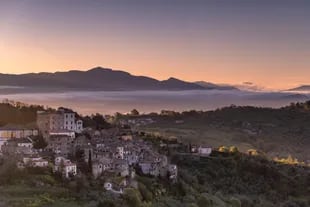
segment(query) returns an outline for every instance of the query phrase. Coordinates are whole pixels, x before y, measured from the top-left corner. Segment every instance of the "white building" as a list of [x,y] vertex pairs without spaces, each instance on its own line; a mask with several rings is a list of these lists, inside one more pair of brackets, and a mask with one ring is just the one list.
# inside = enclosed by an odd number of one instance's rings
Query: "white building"
[[202,146],[198,147],[198,154],[202,155],[203,156],[209,156],[212,152],[212,148],[211,147],[207,147]]
[[81,133],[83,130],[83,121],[78,119],[77,120],[76,114],[72,111],[67,109],[61,108],[59,108],[58,111],[54,112],[46,112],[42,111],[37,113],[37,125],[44,137],[47,138],[50,132],[53,131],[58,131],[67,130],[72,131],[77,133]]
[[64,112],[63,117],[64,115],[64,129],[71,130],[71,131],[75,131],[76,127],[75,117],[75,113],[72,113]]
[[119,159],[124,159],[124,147],[120,147],[122,146],[116,148],[116,152],[115,157]]
[[83,121],[81,120],[77,120],[76,123],[75,130],[77,133],[81,133],[83,130]]
[[98,161],[94,161],[92,164],[92,172],[94,177],[97,178],[104,172],[111,169],[112,168],[111,161],[107,160],[101,160],[100,162]]
[[75,176],[77,173],[77,168],[76,164],[71,162],[70,160],[66,159],[63,157],[57,157],[55,158],[55,162],[54,171],[57,172],[61,172],[64,177],[69,178]]
[[26,166],[33,167],[48,167],[48,161],[40,157],[24,157],[23,159],[23,163],[19,163],[19,168],[22,168]]
[[73,140],[75,137],[75,133],[74,131],[66,130],[54,130],[56,131],[51,131],[49,132],[49,136],[64,136],[71,137]]
[[21,139],[17,140],[17,147],[21,147],[28,148],[32,149],[33,147],[33,141],[29,138],[24,138],[26,139]]
[[5,143],[8,141],[5,139],[0,138],[0,152],[2,152],[2,146],[6,144]]
[[169,178],[172,179],[176,179],[178,175],[178,170],[177,165],[171,164],[168,166]]
[[104,183],[104,188],[109,191],[112,190],[113,185],[111,184],[113,183],[107,182]]

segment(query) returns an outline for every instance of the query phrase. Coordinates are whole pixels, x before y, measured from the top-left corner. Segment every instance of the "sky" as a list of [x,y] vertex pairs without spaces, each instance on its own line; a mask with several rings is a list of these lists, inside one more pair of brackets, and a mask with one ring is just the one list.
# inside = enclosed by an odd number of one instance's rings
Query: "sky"
[[289,88],[304,84],[310,84],[310,1],[306,0],[0,0],[0,73],[11,73],[16,74],[34,72],[46,72],[65,71],[74,69],[85,70],[98,66],[127,71],[133,74],[150,76],[161,80],[174,77],[190,81],[204,80],[217,83],[238,84],[245,82],[250,82],[266,88],[281,89]]

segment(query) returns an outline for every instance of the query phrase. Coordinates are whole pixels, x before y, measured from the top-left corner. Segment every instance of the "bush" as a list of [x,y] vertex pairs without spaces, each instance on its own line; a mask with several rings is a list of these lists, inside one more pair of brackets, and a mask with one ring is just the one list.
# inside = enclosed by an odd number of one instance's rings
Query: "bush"
[[126,189],[124,194],[123,195],[124,199],[128,205],[130,207],[141,207],[142,205],[141,196],[138,191],[137,191],[133,189]]
[[153,195],[147,188],[143,183],[139,183],[138,188],[140,192],[141,196],[142,194],[142,199],[145,201],[152,201],[153,199]]

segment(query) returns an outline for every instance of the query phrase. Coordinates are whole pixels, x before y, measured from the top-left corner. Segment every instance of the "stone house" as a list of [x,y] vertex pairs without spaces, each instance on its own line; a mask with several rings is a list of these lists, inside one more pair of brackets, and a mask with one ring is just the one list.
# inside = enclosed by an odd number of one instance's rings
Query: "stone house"
[[2,147],[1,149],[2,149],[3,154],[10,155],[18,154],[27,155],[32,155],[36,153],[36,152],[33,148],[33,144],[31,139],[29,138],[24,138],[20,139],[11,139],[6,142],[5,143]]
[[160,174],[160,169],[161,171],[159,164],[149,161],[139,162],[139,167],[141,168],[141,172],[146,175],[150,175],[156,177],[158,177]]
[[91,147],[91,145],[90,141],[86,136],[82,135],[81,135],[77,137],[72,141],[72,147],[71,151],[72,155],[77,155],[75,154],[79,151],[83,151],[89,147]]
[[46,160],[41,157],[23,157],[22,162],[18,162],[18,168],[31,167],[48,167],[48,163],[49,164],[47,160]]
[[118,146],[117,148],[116,146],[116,151],[114,157],[118,159],[124,159],[124,147],[120,146]]
[[48,144],[46,148],[47,150],[51,150],[52,151],[59,156],[61,156],[68,157],[69,155],[72,151],[72,146],[73,138],[69,136],[57,135],[51,135],[48,140]]
[[71,110],[63,108],[59,108],[57,111],[53,112],[49,112],[41,111],[37,112],[37,125],[40,131],[46,139],[51,131],[67,130],[72,131],[77,133],[81,133],[83,130],[83,121],[79,119],[76,117],[76,113]]
[[92,173],[95,178],[99,177],[104,172],[112,169],[112,164],[111,160],[107,159],[106,160],[96,161],[92,162]]
[[77,173],[77,168],[76,164],[71,162],[70,160],[63,157],[56,157],[55,160],[54,172],[60,172],[65,178],[69,178],[75,176]]
[[129,166],[127,162],[125,161],[127,160],[119,159],[113,159],[112,164],[113,168],[112,169],[113,172],[123,177],[125,177],[129,175]]
[[8,140],[13,139],[18,139],[27,138],[33,136],[38,136],[39,132],[38,129],[32,128],[33,127],[14,125],[5,125],[7,126],[0,127],[0,152],[2,147]]
[[209,156],[212,152],[212,148],[207,146],[199,146],[197,152],[198,150],[198,154],[202,156]]
[[197,146],[193,145],[195,146],[191,146],[191,153],[195,153],[200,155],[203,156],[209,156],[212,152],[212,147],[206,146]]
[[169,179],[175,180],[176,179],[177,179],[178,174],[178,170],[177,165],[171,164],[168,166],[168,171]]

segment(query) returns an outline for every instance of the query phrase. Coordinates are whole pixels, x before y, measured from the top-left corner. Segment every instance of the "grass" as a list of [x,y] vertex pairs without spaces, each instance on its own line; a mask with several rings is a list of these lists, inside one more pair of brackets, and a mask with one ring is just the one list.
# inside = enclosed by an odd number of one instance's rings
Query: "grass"
[[72,202],[72,198],[66,197],[68,194],[68,190],[61,187],[46,187],[27,186],[20,184],[14,184],[16,185],[2,186],[0,188],[0,204],[3,203],[7,206],[18,207],[23,206],[28,207],[32,207],[41,206],[49,204],[53,204],[57,201],[62,200],[62,202]]
[[227,126],[219,126],[194,122],[186,122],[183,124],[175,124],[174,121],[158,121],[160,122],[145,126],[141,126],[136,129],[156,136],[169,137],[176,137],[181,141],[185,143],[200,144],[204,144],[216,148],[223,146],[236,146],[242,152],[246,152],[250,149],[255,149],[265,153],[268,157],[273,158],[278,157],[285,158],[291,155],[301,160],[306,160],[310,159],[309,155],[302,149],[306,146],[298,143],[298,135],[284,133],[282,129],[277,128],[269,132],[255,135],[250,134],[242,130],[242,128]]
[[139,130],[152,134],[159,136],[168,137],[177,137],[181,141],[185,143],[199,144],[203,144],[208,145],[214,147],[219,147],[223,145],[228,146],[238,146],[239,150],[246,153],[247,150],[256,147],[250,142],[248,142],[248,136],[240,132],[228,129],[222,128],[220,129],[208,126],[194,127],[183,125],[178,126],[174,125],[174,126],[168,125],[159,127],[152,125],[139,128]]

